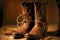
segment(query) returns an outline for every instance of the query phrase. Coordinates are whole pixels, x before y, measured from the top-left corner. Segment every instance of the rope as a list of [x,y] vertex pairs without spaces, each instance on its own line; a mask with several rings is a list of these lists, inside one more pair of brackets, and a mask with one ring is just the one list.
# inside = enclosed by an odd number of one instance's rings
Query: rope
[[21,23],[22,25],[23,21],[19,22],[19,18],[22,18],[20,17],[24,15],[25,14],[20,14],[17,18],[16,20],[17,24],[17,28],[20,23]]

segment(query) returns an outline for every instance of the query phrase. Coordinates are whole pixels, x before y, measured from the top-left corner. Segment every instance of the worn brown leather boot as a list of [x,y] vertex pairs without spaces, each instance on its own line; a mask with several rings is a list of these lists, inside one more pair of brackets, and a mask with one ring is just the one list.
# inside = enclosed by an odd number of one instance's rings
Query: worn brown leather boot
[[30,31],[34,24],[33,20],[34,22],[34,6],[33,2],[24,2],[26,1],[22,2],[21,6],[22,8],[23,17],[23,21],[24,21],[20,28],[17,30],[17,33],[21,34],[19,35],[24,35]]
[[38,40],[43,37],[43,34],[45,34],[47,30],[47,26],[46,15],[46,8],[44,7],[46,7],[45,3],[37,2],[34,3],[35,16],[35,24],[31,31],[30,31],[28,35],[27,33],[28,36],[27,37],[31,39],[32,37],[32,39],[35,38],[37,40]]

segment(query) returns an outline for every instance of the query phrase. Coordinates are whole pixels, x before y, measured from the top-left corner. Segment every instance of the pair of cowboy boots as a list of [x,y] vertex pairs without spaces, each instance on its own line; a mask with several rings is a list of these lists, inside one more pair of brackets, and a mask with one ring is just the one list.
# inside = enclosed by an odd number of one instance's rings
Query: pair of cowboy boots
[[[36,2],[34,2],[34,6],[35,16],[35,24],[31,31],[27,34],[28,36],[27,37],[31,39],[32,38],[30,37],[35,38],[38,40],[41,38],[45,38],[43,37],[47,36],[47,26],[46,15],[46,11],[45,6],[46,8],[46,3]],[[35,40],[35,39],[34,38],[34,40]]]
[[19,28],[21,29],[17,31],[20,31],[18,33],[22,35],[25,35],[27,33],[26,37],[31,38],[31,37],[34,38],[38,38],[38,39],[42,38],[42,37],[45,31],[45,34],[47,30],[46,29],[47,25],[46,18],[46,11],[45,13],[46,9],[43,8],[46,6],[45,3],[37,2],[22,2],[21,6],[22,8],[22,13],[24,14],[23,18],[24,22],[21,28]]

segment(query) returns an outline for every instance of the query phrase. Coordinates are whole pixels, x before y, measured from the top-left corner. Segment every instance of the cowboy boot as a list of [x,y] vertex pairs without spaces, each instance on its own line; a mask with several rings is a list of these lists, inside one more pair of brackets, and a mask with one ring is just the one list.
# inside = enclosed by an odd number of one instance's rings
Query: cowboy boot
[[29,34],[27,34],[29,40],[30,36],[32,38],[37,38],[35,39],[39,40],[41,40],[39,39],[43,37],[43,33],[46,32],[47,25],[46,18],[46,12],[44,11],[47,11],[43,8],[46,6],[42,4],[44,3],[39,2],[35,2],[34,4],[35,16],[35,24],[31,31],[30,30]]
[[22,2],[21,6],[22,8],[23,18],[24,24],[23,22],[22,27],[19,28],[17,32],[18,33],[21,35],[24,35],[30,31],[34,24],[33,20],[34,22],[34,8],[33,10],[34,7],[33,2]]

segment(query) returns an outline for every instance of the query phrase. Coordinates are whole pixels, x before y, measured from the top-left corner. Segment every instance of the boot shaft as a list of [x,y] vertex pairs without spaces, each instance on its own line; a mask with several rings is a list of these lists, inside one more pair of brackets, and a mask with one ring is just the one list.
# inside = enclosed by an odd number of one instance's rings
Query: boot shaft
[[46,5],[47,7],[46,3],[39,2],[35,2],[34,5],[35,17],[35,23],[39,23],[46,22]]
[[31,20],[29,21],[34,20],[34,6],[33,2],[22,2],[21,6],[22,4],[22,13],[24,14],[23,19],[26,20]]

